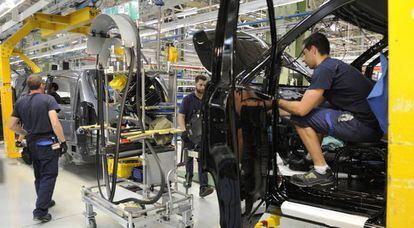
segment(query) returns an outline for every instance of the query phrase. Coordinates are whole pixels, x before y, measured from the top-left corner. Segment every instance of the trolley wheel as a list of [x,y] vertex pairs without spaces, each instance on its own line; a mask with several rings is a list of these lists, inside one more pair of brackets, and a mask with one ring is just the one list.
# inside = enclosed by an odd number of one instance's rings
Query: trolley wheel
[[87,228],[96,228],[97,227],[96,220],[95,218],[90,218],[89,220],[88,218],[88,223]]

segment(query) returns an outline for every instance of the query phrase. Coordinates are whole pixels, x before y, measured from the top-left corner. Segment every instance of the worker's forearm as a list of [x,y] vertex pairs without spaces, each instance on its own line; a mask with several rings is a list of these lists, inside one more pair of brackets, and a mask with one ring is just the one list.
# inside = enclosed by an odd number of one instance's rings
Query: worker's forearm
[[53,130],[55,134],[58,138],[59,142],[64,142],[66,141],[64,136],[63,129],[60,123],[58,124],[52,125]]
[[299,101],[289,101],[281,99],[280,99],[278,103],[280,109],[281,109],[291,114],[298,116],[302,116],[306,115],[302,109],[301,104]]
[[180,129],[185,131],[186,130],[185,123],[185,119],[183,117],[179,116],[178,117],[178,124]]
[[25,135],[23,136],[27,135],[27,133],[20,125],[18,126],[14,126],[11,130],[20,135]]

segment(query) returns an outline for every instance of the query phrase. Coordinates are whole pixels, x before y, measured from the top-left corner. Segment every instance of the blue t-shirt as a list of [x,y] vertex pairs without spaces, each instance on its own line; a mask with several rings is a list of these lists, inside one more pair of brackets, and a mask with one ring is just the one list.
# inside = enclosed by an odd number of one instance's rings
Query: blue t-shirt
[[315,69],[311,79],[311,83],[308,89],[323,89],[325,90],[323,95],[332,106],[337,109],[350,112],[359,120],[369,127],[375,128],[379,128],[378,122],[375,116],[371,110],[367,101],[368,96],[373,87],[373,83],[355,68],[337,59],[327,58]]
[[189,123],[195,113],[197,113],[200,109],[201,111],[202,104],[202,100],[197,97],[194,92],[190,94],[189,94],[183,98],[179,111],[179,113],[184,114],[185,116],[185,122],[186,124]]
[[28,94],[23,96],[16,101],[12,115],[13,116],[20,119],[23,125],[23,128],[29,133],[26,137],[28,141],[34,136],[38,135],[42,135],[53,134],[53,129],[49,118],[48,111],[53,110],[59,111],[60,107],[56,101],[54,97],[46,94],[35,94]]

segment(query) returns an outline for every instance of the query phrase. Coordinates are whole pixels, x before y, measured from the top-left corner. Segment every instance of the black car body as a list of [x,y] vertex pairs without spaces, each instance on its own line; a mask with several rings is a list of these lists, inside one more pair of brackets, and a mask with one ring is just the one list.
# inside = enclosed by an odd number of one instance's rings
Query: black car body
[[[272,40],[271,46],[255,59],[242,57],[244,52],[240,50],[237,27],[239,0],[221,1],[216,31],[214,35],[214,43],[208,32],[201,32],[195,35],[194,42],[200,58],[208,58],[208,45],[212,57],[211,61],[201,60],[208,70],[211,70],[212,78],[207,87],[203,100],[203,142],[201,155],[203,167],[211,173],[215,181],[220,209],[220,223],[222,227],[242,227],[243,222],[254,214],[253,204],[259,200],[266,204],[268,210],[274,213],[300,220],[306,219],[286,214],[281,209],[284,202],[291,202],[353,215],[366,216],[365,224],[385,225],[386,144],[345,146],[341,151],[334,151],[336,171],[348,174],[348,178],[339,180],[335,187],[326,189],[314,188],[300,188],[291,184],[288,177],[281,173],[280,164],[290,164],[292,156],[303,150],[303,146],[289,121],[279,117],[277,106],[273,102],[272,113],[269,117],[264,105],[256,104],[268,100],[274,102],[278,94],[285,98],[287,94],[294,94],[293,99],[300,99],[300,95],[307,87],[292,87],[279,85],[279,77],[283,68],[288,68],[305,77],[311,76],[309,72],[284,52],[287,46],[328,15],[334,16],[364,29],[383,35],[383,39],[357,58],[352,65],[361,71],[363,64],[374,58],[369,64],[365,73],[369,77],[372,72],[371,68],[380,61],[375,56],[387,47],[387,1],[353,0],[328,0],[277,41],[274,10],[268,10]],[[237,94],[244,94],[243,91],[254,92],[255,96],[246,99],[255,101],[256,105],[242,101],[241,105]],[[333,225],[318,221],[307,220],[307,222],[328,226]],[[261,74],[264,80],[258,84],[254,80]],[[267,0],[268,8],[273,9],[273,1]],[[357,176],[355,184],[351,183],[353,174]],[[242,212],[241,201],[246,202]]]

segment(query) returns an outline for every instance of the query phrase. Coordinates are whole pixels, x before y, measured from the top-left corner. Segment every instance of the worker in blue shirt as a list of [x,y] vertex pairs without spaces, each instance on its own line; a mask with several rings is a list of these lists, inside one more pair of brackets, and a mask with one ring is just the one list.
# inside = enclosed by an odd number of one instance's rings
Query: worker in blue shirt
[[[356,69],[340,60],[329,57],[330,49],[330,45],[326,36],[320,33],[314,33],[304,40],[303,58],[308,67],[314,69],[310,85],[307,89],[301,101],[290,101],[279,99],[278,104],[279,108],[291,114],[291,119],[304,145],[312,158],[314,164],[314,168],[305,174],[298,175],[294,175],[290,178],[292,183],[302,187],[323,186],[328,186],[334,183],[334,177],[330,168],[327,164],[321,150],[321,141],[324,136],[329,135],[348,142],[374,142],[380,140],[383,134],[379,126],[377,119],[371,110],[367,101],[368,96],[373,87],[373,83]],[[322,108],[318,106],[326,100],[332,108]]]
[[[201,110],[202,104],[202,98],[205,90],[207,79],[204,75],[199,75],[195,77],[195,91],[189,95],[185,96],[180,107],[178,117],[179,128],[186,131],[186,126],[197,113]],[[212,193],[214,190],[212,187],[208,186],[208,177],[206,172],[203,172],[200,162],[198,164],[199,177],[200,189],[199,196],[204,197]],[[191,156],[186,163],[186,178],[190,185],[192,180],[193,174],[193,159]],[[191,141],[187,136],[186,132],[184,132],[182,137],[184,143],[183,148],[188,149],[195,149],[194,145]]]
[[37,221],[46,222],[50,221],[52,217],[48,212],[48,208],[55,205],[52,197],[58,172],[58,160],[60,155],[66,153],[67,147],[62,126],[58,118],[57,112],[61,110],[54,97],[44,94],[45,84],[41,77],[36,75],[28,76],[27,83],[30,93],[21,97],[16,101],[12,115],[9,122],[9,128],[15,132],[26,137],[28,149],[33,161],[33,165],[35,180],[35,187],[37,195],[36,207],[33,213],[33,219]]

